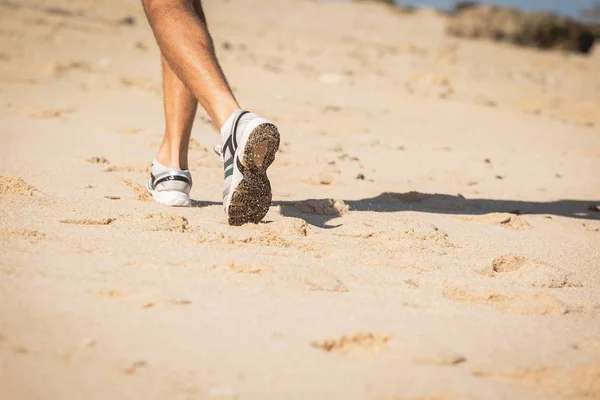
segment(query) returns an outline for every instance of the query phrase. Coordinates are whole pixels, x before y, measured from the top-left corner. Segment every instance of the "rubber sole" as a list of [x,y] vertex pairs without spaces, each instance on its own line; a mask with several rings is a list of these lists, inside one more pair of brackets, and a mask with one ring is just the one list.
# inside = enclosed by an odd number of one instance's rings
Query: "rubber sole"
[[191,205],[191,201],[188,195],[184,193],[173,190],[163,191],[149,190],[150,193],[155,201],[162,204],[169,206],[182,207],[187,207]]
[[273,162],[280,143],[280,136],[276,126],[270,123],[264,123],[254,129],[247,140],[242,159],[240,161],[243,167],[241,171],[243,178],[234,189],[226,212],[229,224],[237,226],[247,223],[259,223],[265,216],[270,208],[272,197],[271,186],[266,171]]

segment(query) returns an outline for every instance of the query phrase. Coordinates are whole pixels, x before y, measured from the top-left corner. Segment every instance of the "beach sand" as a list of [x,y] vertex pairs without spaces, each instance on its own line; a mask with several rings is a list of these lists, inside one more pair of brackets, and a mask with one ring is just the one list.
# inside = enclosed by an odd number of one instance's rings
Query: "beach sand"
[[120,0],[0,1],[0,398],[5,399],[339,399],[600,399],[600,173],[600,51],[589,57],[445,37],[445,17],[430,9],[408,14],[381,5],[300,0],[238,0],[206,2],[206,10],[220,60],[242,105],[278,123],[283,143],[269,174],[274,190],[273,205],[262,224],[228,227],[221,207],[222,164],[211,148],[220,140],[203,111],[199,112],[193,134],[190,165],[194,180],[192,208],[167,208],[149,201],[143,187],[163,132],[159,54],[138,1]]

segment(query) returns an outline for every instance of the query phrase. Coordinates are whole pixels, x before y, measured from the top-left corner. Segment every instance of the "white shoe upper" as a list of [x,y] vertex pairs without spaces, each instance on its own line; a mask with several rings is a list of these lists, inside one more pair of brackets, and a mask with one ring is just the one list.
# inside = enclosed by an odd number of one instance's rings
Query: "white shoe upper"
[[147,184],[147,189],[152,195],[155,201],[170,206],[187,206],[191,205],[191,201],[189,197],[192,185],[192,178],[189,170],[179,170],[166,167],[156,161],[152,162],[151,174]]

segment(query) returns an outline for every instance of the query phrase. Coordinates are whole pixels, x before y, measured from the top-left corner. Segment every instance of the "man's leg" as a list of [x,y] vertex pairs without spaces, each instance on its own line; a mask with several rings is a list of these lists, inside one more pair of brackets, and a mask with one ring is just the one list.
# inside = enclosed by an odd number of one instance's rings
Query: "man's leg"
[[194,95],[209,115],[217,128],[221,129],[224,124],[234,111],[240,108],[229,86],[216,58],[213,42],[208,31],[206,20],[200,0],[142,0],[145,11],[163,56],[173,71]]
[[166,123],[165,134],[160,148],[155,159],[165,167],[183,170],[188,170],[188,150],[190,137],[198,103],[196,98],[172,70],[166,60],[162,57],[164,105],[165,119]]
[[[223,200],[229,223],[235,225],[251,222],[258,223],[268,212],[272,197],[270,184],[266,172],[273,161],[279,145],[279,133],[275,125],[263,118],[240,109],[218,63],[201,4],[201,0],[141,0],[163,56],[171,70],[198,100],[212,118],[213,122],[221,132],[222,144],[220,152],[224,167],[224,185]],[[189,205],[189,190],[191,186],[190,171],[164,170],[165,166],[159,165],[152,172],[148,187],[156,201],[174,205]],[[171,106],[176,110],[183,110],[166,103],[167,114]],[[187,196],[186,201],[180,201],[180,194]],[[180,132],[179,137],[182,143],[185,134]],[[175,201],[171,203],[171,196],[175,196]],[[156,177],[155,170],[161,174]]]

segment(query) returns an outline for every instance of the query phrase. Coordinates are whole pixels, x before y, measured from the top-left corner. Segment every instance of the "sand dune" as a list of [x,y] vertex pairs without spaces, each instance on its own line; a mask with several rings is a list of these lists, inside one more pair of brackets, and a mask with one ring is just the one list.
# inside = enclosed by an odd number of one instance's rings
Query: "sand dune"
[[600,58],[540,51],[446,37],[444,16],[429,9],[407,15],[377,4],[281,0],[205,2],[220,59],[243,105],[276,121],[282,133],[282,145],[270,175],[274,190],[274,203],[263,224],[227,227],[220,202],[222,167],[210,149],[219,140],[205,114],[199,113],[194,130],[190,165],[194,179],[193,208],[164,208],[150,201],[143,186],[163,129],[158,52],[137,1],[0,1],[0,397],[8,399],[506,399],[600,399],[600,175]]

